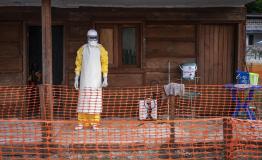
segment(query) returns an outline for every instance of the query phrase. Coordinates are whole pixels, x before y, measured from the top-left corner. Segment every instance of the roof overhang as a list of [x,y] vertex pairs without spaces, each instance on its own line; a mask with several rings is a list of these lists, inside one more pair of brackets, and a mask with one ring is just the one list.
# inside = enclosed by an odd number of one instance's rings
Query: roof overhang
[[[67,8],[90,7],[110,7],[131,8],[197,8],[220,7],[242,7],[246,4],[255,0],[52,0],[52,6],[54,7],[63,8]],[[0,6],[41,6],[41,0],[1,0],[0,2]]]
[[262,14],[258,13],[256,14],[248,14],[246,15],[247,19],[262,19]]
[[251,34],[259,34],[257,33],[261,34],[262,32],[262,30],[249,30],[251,31],[247,30],[246,33]]

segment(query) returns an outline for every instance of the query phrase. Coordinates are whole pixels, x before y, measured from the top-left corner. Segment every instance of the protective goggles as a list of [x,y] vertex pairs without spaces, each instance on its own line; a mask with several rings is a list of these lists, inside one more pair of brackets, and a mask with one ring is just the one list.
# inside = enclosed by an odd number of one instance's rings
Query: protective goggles
[[97,41],[98,39],[98,37],[96,36],[89,36],[88,39],[90,41]]

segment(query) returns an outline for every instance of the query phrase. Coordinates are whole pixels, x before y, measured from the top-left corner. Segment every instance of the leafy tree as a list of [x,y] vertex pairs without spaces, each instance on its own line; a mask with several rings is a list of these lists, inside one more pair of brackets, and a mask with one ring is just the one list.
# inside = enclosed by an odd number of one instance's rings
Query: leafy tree
[[262,13],[262,0],[255,0],[257,1],[248,4],[247,7],[247,12],[250,13]]

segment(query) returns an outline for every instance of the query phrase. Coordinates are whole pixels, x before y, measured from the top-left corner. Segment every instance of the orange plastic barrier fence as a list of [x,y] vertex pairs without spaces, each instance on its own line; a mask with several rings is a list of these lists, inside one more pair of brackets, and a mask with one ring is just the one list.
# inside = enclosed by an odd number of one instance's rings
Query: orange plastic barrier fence
[[[237,96],[238,102],[232,99],[232,91],[226,88],[222,85],[190,85],[185,87],[185,91],[183,96],[179,96],[167,97],[162,86],[127,87],[123,88],[113,88],[103,89],[100,94],[100,98],[97,96],[100,91],[96,91],[87,89],[80,93],[72,87],[66,86],[26,86],[0,87],[0,119],[14,118],[23,119],[35,119],[44,120],[48,119],[57,120],[73,120],[77,119],[77,105],[83,106],[93,103],[93,105],[102,105],[102,111],[101,116],[105,119],[117,119],[121,118],[130,119],[137,119],[141,118],[141,114],[147,114],[144,112],[148,111],[148,104],[150,105],[152,114],[156,115],[154,118],[165,120],[171,117],[178,119],[210,118],[225,117],[231,117],[238,106],[246,104],[251,112],[252,111],[257,119],[262,119],[262,89],[256,89],[251,99],[249,97],[249,89],[243,90],[239,89],[237,92]],[[248,119],[246,109],[241,106],[236,118]],[[78,103],[79,94],[82,98],[81,102]]]
[[0,86],[0,119],[40,119],[41,112],[40,107],[40,102],[39,89],[35,86]]
[[[256,89],[252,96],[249,89],[240,89],[235,92],[222,85],[187,85],[182,95],[166,97],[163,86],[148,86],[138,87],[108,88],[101,90],[95,90],[87,89],[80,92],[69,86],[58,86],[42,85],[40,86],[0,86],[0,159],[98,159],[214,159],[218,160],[229,159],[253,159],[258,160],[262,159],[262,123],[261,119],[262,99],[262,89]],[[74,130],[78,123],[76,115],[87,107],[93,112],[102,107],[101,120],[97,129],[85,128],[81,130]],[[249,120],[246,108],[255,115],[256,120]],[[231,117],[239,106],[238,117]]]
[[103,120],[99,129],[95,130],[86,129],[77,131],[73,129],[77,122],[75,121],[57,121],[19,120],[0,120],[0,150],[2,159],[62,159],[135,159],[202,159],[215,159],[219,160],[230,159],[234,160],[245,159],[260,160],[262,157],[261,143],[262,145],[262,121],[256,121],[240,120],[229,118],[215,118],[211,119],[180,120],[146,121],[122,120]]

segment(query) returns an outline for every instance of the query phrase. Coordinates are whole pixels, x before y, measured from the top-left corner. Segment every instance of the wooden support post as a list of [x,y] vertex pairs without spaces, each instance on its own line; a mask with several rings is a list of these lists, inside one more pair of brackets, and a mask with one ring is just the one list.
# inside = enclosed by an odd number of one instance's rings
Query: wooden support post
[[170,120],[170,141],[169,143],[170,155],[174,154],[177,147],[175,143],[175,121],[174,123],[175,117],[175,113],[176,101],[176,97],[174,96],[169,96],[170,109],[169,107],[170,111],[169,112],[170,116],[169,114]]
[[[46,154],[48,151],[46,143],[47,141],[47,136],[48,138],[47,133],[47,123],[43,122],[42,121],[41,126],[42,143],[42,144],[38,147],[42,149],[39,150],[40,156],[40,158],[46,158]],[[40,119],[45,121],[47,119],[46,116],[46,109],[45,104],[46,100],[45,96],[46,98],[45,92],[46,94],[45,89],[45,85],[40,85],[38,86],[39,88],[40,104],[40,110],[41,114],[40,117],[42,118]]]
[[43,75],[43,84],[52,84],[52,35],[51,16],[51,0],[42,0],[42,51]]
[[232,144],[233,134],[233,130],[231,118],[224,118],[223,121],[223,134],[225,149],[225,159],[228,160],[233,160],[233,146],[231,146]]
[[53,103],[52,86],[50,85],[39,85],[40,100],[40,104],[41,118],[43,120],[51,120],[52,122],[53,118]]
[[42,85],[39,85],[39,89],[40,103],[40,108],[41,116],[40,114],[41,120],[46,120],[46,115],[45,100],[45,88],[44,87],[46,86]]
[[48,149],[50,145],[49,143],[52,141],[52,127],[51,123],[53,119],[53,103],[52,86],[50,85],[39,85],[40,101],[41,120],[43,120],[42,125],[41,123],[42,142],[43,142],[40,148],[43,148],[40,150],[41,156],[40,154],[41,158],[46,158],[46,157],[48,153]]
[[51,0],[42,0],[42,5],[41,9],[42,17],[42,48],[43,80],[43,86],[40,86],[40,90],[41,110],[41,116],[42,120],[45,120],[42,125],[42,137],[43,147],[42,145],[43,150],[41,152],[41,157],[46,157],[49,153],[49,149],[52,136],[52,131],[51,120],[53,120],[53,106],[52,83],[52,31],[51,10]]
[[246,40],[245,23],[246,22],[242,22],[238,24],[236,28],[237,28],[237,34],[238,40],[236,45],[237,47],[237,51],[236,55],[237,53],[236,59],[237,57],[237,63],[235,69],[243,70],[246,68],[244,68],[246,64],[245,63],[246,45],[245,46]]
[[[169,98],[170,112],[169,110],[170,115],[169,116],[171,121],[173,121],[175,118],[175,101],[176,97],[174,96],[170,96]],[[170,122],[171,127],[170,134],[171,134],[170,136],[170,140],[173,144],[175,141],[175,124],[172,122]]]

